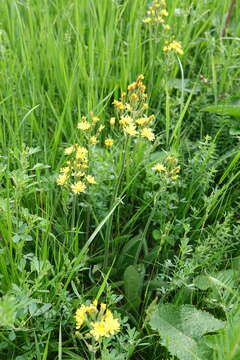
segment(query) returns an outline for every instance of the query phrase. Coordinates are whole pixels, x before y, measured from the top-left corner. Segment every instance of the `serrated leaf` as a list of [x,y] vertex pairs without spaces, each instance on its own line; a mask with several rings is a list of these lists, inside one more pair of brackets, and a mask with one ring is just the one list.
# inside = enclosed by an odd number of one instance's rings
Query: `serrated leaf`
[[221,104],[223,105],[214,105],[208,106],[202,109],[203,111],[215,113],[223,115],[227,115],[236,117],[240,117],[240,106],[238,105],[225,105]]
[[163,304],[157,306],[155,312],[150,316],[149,323],[152,329],[158,331],[161,338],[162,345],[166,346],[171,354],[178,357],[179,360],[206,360],[208,349],[204,344],[203,335],[212,332],[216,331],[224,327],[225,323],[222,321],[215,318],[210,314],[204,311],[197,310],[193,305],[185,305],[179,306],[171,304]]
[[130,307],[136,311],[138,311],[141,301],[141,295],[143,286],[144,274],[144,268],[140,269],[137,266],[131,265],[126,268],[126,269],[124,273],[124,288],[127,299],[129,303]]

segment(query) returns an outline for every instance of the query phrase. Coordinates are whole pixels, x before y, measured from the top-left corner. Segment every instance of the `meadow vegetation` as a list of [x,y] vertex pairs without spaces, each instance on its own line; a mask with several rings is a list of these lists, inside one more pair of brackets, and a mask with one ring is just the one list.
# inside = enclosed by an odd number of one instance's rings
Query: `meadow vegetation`
[[240,84],[240,5],[236,4],[227,24],[226,20],[231,0],[153,0],[1,0],[0,5],[0,225],[0,360],[134,360],[240,360],[240,302],[239,279],[240,255],[239,186]]

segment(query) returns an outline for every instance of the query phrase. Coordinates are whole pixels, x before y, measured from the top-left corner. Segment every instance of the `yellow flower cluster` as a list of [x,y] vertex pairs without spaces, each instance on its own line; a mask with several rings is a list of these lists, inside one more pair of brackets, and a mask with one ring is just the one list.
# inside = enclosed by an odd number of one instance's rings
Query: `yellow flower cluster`
[[172,180],[176,180],[178,178],[180,170],[180,165],[176,165],[178,164],[178,160],[174,157],[173,156],[170,156],[166,157],[163,164],[158,163],[153,166],[152,169],[154,171],[158,173],[163,173],[169,178]]
[[[147,116],[143,113],[148,109],[148,105],[146,101],[147,97],[145,90],[146,88],[142,81],[144,80],[144,76],[142,74],[137,77],[136,81],[128,85],[128,91],[121,94],[121,100],[113,100],[113,106],[117,109],[119,117],[118,123],[122,129],[125,134],[134,137],[140,137],[148,139],[149,141],[153,141],[155,137],[154,133],[150,125],[154,121],[155,117],[154,115]],[[115,123],[115,117],[114,119],[114,125]]]
[[60,174],[57,179],[57,183],[58,185],[70,187],[73,193],[77,194],[82,193],[86,190],[86,184],[96,184],[94,177],[86,173],[89,166],[88,163],[88,152],[87,148],[77,145],[79,144],[75,144],[65,149],[64,154],[69,157],[66,162],[66,166],[60,169]]
[[184,53],[182,49],[182,47],[181,42],[175,41],[177,40],[174,40],[170,41],[169,43],[169,41],[165,43],[165,47],[164,45],[163,50],[165,52],[170,52],[172,51],[180,55],[183,55]]
[[[77,128],[83,132],[86,139],[89,145],[95,145],[100,142],[99,141],[99,137],[105,126],[101,124],[97,125],[100,121],[100,118],[96,116],[95,117],[93,113],[90,113],[90,116],[88,120],[86,116],[82,116],[81,121],[78,123]],[[110,147],[113,146],[114,142],[112,139],[105,139],[104,143],[106,147]],[[114,126],[115,122],[115,118],[111,118],[110,121],[110,126]]]
[[[169,15],[167,10],[166,7],[166,1],[164,0],[154,0],[150,6],[149,7],[147,13],[147,17],[144,18],[143,21],[146,24],[162,24],[163,29],[168,31],[171,29],[169,25],[165,23],[165,18]],[[172,52],[181,55],[185,54],[184,53],[182,47],[181,42],[174,40],[174,36],[170,34],[163,36],[169,39],[164,42],[166,43],[165,44],[162,50],[166,53]],[[172,40],[168,40],[171,38],[172,38]]]
[[166,17],[169,15],[167,10],[166,8],[166,4],[165,0],[159,0],[161,1],[155,0],[154,0],[150,6],[149,7],[147,12],[147,16],[143,19],[143,21],[145,24],[154,23],[158,23],[163,24],[164,29],[166,30],[170,30],[170,26],[164,24],[165,20],[165,16]]
[[77,310],[75,316],[76,325],[76,329],[79,330],[84,323],[91,329],[87,335],[88,336],[93,336],[97,341],[103,337],[109,337],[114,335],[120,331],[120,325],[118,319],[113,317],[112,313],[107,307],[105,303],[101,303],[99,311],[97,306],[98,304],[96,299],[89,306],[81,305]]

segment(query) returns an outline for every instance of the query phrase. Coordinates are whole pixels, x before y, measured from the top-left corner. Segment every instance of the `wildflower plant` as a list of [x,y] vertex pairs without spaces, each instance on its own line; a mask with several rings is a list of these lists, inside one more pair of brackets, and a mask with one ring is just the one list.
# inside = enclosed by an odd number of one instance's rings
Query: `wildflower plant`
[[[92,351],[93,359],[97,350],[101,350],[103,343],[106,347],[106,343],[104,344],[104,340],[107,338],[111,338],[115,335],[120,331],[120,323],[118,318],[114,317],[110,309],[107,308],[107,304],[101,302],[98,307],[98,301],[94,300],[90,305],[81,305],[77,310],[75,315],[76,327],[76,334],[80,339],[84,339],[87,344],[90,338],[92,345],[87,347]],[[83,334],[80,333],[83,332]]]
[[[148,109],[148,105],[147,100],[148,96],[146,92],[145,94],[146,87],[143,83],[144,77],[142,74],[137,77],[136,81],[128,85],[127,92],[122,92],[120,100],[114,100],[113,104],[117,111],[118,123],[120,128],[126,136],[129,136],[135,138],[144,138],[150,141],[154,141],[155,137],[152,127],[155,119],[155,115],[146,116],[146,112]],[[111,118],[110,123],[111,125]]]
[[[175,40],[174,34],[169,24],[166,23],[169,13],[167,9],[167,5],[165,0],[154,0],[148,7],[147,14],[145,18],[143,19],[143,23],[148,26],[154,30],[154,37],[157,42],[159,38],[164,39],[164,44],[162,49],[165,54],[172,54],[183,55],[183,51],[181,42]],[[160,34],[161,31],[161,36]]]

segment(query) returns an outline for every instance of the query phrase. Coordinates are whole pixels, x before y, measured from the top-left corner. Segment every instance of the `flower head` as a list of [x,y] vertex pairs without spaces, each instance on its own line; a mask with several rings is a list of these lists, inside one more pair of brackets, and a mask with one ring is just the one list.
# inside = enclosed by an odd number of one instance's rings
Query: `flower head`
[[109,138],[104,141],[106,147],[112,147],[114,142],[112,139]]
[[91,126],[92,125],[88,122],[86,121],[82,121],[78,123],[77,128],[84,131],[89,129]]
[[96,184],[96,181],[94,177],[90,175],[88,175],[87,174],[86,179],[89,184]]
[[148,128],[146,127],[142,129],[141,132],[141,136],[148,139],[149,141],[153,141],[155,137],[155,136],[151,128]]
[[159,163],[157,163],[153,168],[152,166],[152,170],[159,172],[165,171],[164,172],[166,171],[166,167]]
[[77,193],[81,193],[85,191],[86,187],[85,183],[81,182],[83,181],[78,181],[78,182],[72,185],[71,186],[72,191],[77,194]]

